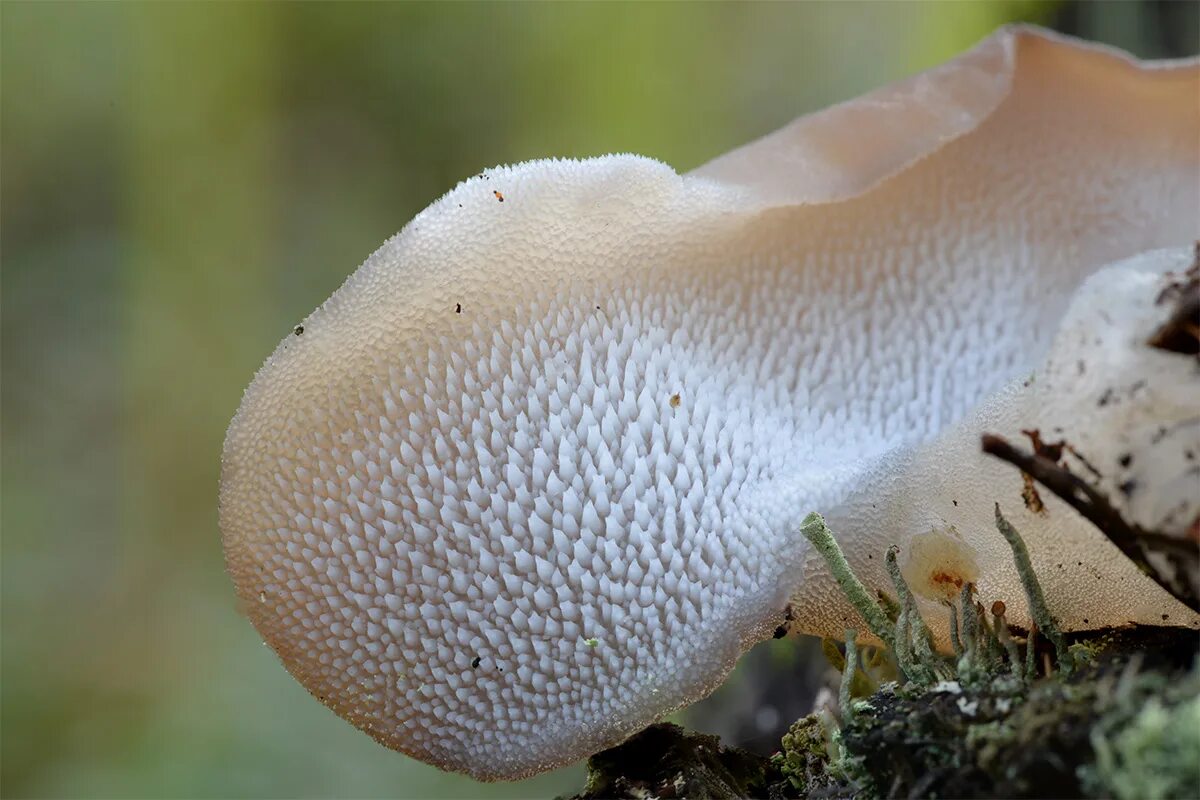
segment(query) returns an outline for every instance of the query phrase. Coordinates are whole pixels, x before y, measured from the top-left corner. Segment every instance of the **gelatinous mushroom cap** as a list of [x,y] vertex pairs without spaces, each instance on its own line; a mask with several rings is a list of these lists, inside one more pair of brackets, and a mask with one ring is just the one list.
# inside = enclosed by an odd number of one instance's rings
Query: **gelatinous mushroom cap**
[[[1145,69],[1120,55],[1010,28],[942,68],[799,122],[688,175],[636,156],[527,163],[473,177],[422,212],[282,342],[254,379],[229,430],[224,452],[220,517],[229,570],[254,625],[296,678],[321,701],[381,742],[430,763],[485,779],[521,777],[587,756],[712,690],[750,644],[772,634],[794,595],[806,630],[844,626],[839,603],[820,591],[804,595],[804,543],[797,526],[808,510],[836,508],[886,455],[929,439],[1042,354],[1073,288],[1100,263],[1196,235],[1196,72],[1179,68]],[[846,550],[865,565],[869,554],[849,540]]]

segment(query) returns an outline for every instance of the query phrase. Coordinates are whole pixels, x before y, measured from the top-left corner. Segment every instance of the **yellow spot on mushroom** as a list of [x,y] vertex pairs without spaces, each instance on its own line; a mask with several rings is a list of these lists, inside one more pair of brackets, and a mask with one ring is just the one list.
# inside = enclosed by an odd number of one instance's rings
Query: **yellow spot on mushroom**
[[927,599],[938,601],[952,601],[959,596],[965,584],[977,582],[978,568],[974,551],[960,536],[953,526],[914,536],[907,550],[907,557],[901,568],[902,574],[914,593]]

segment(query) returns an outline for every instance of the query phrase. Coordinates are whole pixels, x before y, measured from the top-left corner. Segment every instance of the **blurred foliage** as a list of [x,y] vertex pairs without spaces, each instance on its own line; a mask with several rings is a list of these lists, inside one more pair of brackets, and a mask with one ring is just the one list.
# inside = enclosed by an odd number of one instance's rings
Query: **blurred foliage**
[[293,323],[322,301],[371,250],[456,181],[499,162],[629,151],[655,156],[684,170],[806,112],[945,59],[1007,20],[1067,21],[1076,28],[1125,15],[1104,34],[1146,55],[1193,44],[1163,43],[1131,23],[1161,12],[1153,5],[1111,4],[1063,18],[1060,6],[1034,3],[724,5],[9,3],[0,4],[0,236],[2,240],[2,698],[3,796],[543,796],[578,788],[578,767],[519,784],[485,785],[447,775],[381,748],[332,717],[285,674],[238,613],[222,566],[215,506],[222,432],[254,370]]

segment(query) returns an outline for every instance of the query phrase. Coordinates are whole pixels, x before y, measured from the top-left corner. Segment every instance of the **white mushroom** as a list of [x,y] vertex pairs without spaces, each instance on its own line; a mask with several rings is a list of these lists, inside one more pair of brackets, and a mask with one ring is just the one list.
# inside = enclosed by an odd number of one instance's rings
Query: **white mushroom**
[[[842,633],[844,606],[832,585],[810,568],[797,523],[814,508],[836,515],[895,456],[933,438],[1043,356],[1072,291],[1098,265],[1154,247],[1186,243],[1198,234],[1197,70],[1139,65],[1122,55],[1022,29],[1007,29],[945,67],[798,122],[683,177],[658,162],[634,156],[526,163],[471,178],[421,213],[280,344],[248,389],[224,445],[220,516],[228,566],[252,621],[292,674],[321,701],[384,744],[429,762],[486,779],[522,777],[593,753],[713,689],[747,647],[775,630],[791,597],[801,630]],[[882,560],[880,542],[914,532],[869,529],[879,514],[845,525],[843,547],[865,575]],[[1079,526],[1061,546],[1090,556],[1096,537]],[[1130,614],[1145,616],[1176,602],[1160,591]],[[1022,595],[1006,578],[994,586],[1006,599]],[[994,530],[959,529],[968,546]],[[1104,606],[1104,599],[1071,595],[1072,602]]]

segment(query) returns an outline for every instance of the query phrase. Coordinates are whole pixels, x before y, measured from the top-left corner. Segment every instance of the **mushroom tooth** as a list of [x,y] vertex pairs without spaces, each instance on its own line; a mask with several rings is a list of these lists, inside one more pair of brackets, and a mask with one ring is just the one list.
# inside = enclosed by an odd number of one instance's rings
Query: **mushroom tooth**
[[[813,508],[836,510],[885,458],[930,439],[1043,354],[1072,290],[1098,263],[1196,235],[1195,71],[1146,70],[1112,54],[1009,29],[946,68],[820,116],[688,177],[641,156],[531,162],[469,179],[411,221],[277,347],[250,386],[228,431],[223,458],[220,519],[228,567],[252,621],[294,676],[315,696],[382,743],[428,762],[488,779],[521,777],[587,756],[712,690],[750,644],[773,633],[791,596],[802,598],[800,630],[818,631],[844,619],[836,596],[804,570],[806,551],[797,523]],[[869,572],[874,541],[859,527],[843,542],[858,568]],[[837,168],[836,132],[871,148]],[[849,135],[894,126],[912,139],[893,149],[885,138]]]

